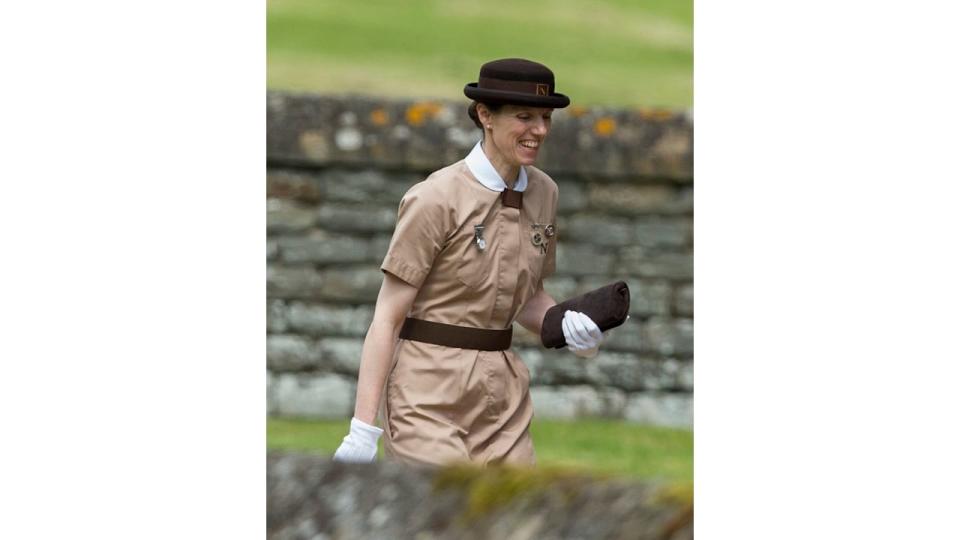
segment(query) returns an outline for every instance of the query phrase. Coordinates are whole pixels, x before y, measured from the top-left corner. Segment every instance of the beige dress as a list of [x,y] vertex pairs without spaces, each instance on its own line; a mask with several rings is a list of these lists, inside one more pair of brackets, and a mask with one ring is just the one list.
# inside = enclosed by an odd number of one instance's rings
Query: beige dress
[[[549,176],[533,167],[526,167],[527,185],[523,193],[522,209],[503,206],[500,194],[478,182],[464,159],[429,176],[406,193],[400,204],[396,229],[381,268],[419,289],[409,317],[454,325],[488,329],[508,329],[528,299],[536,293],[543,279],[555,271],[555,219],[558,196],[557,186]],[[405,462],[435,464],[466,460],[482,464],[501,462],[533,464],[536,458],[528,429],[534,412],[529,394],[529,370],[512,350],[498,351],[469,350],[400,339],[384,389],[383,410],[384,441],[387,455]],[[475,241],[474,225],[484,224],[485,249],[480,250]],[[550,224],[550,239],[544,232]]]

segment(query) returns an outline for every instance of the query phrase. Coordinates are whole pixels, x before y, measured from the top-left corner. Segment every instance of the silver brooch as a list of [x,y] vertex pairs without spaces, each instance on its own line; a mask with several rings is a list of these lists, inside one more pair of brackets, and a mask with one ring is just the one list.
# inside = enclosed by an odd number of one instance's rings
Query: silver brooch
[[485,249],[486,245],[485,239],[483,237],[484,225],[475,225],[474,228],[475,231],[474,236],[474,240],[479,249],[479,250],[483,251]]

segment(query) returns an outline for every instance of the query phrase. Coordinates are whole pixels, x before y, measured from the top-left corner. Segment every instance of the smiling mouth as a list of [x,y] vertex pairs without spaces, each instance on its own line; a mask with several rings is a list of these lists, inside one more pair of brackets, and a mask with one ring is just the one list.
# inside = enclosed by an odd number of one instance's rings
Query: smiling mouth
[[522,146],[526,148],[533,149],[537,149],[539,145],[540,144],[536,141],[521,141],[518,143]]

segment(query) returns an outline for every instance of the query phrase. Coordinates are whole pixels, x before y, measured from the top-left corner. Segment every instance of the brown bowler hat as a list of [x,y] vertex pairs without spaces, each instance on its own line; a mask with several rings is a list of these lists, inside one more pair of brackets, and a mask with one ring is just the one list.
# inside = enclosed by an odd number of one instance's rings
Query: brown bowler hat
[[567,96],[554,91],[554,76],[552,71],[544,65],[524,59],[512,58],[490,61],[481,67],[478,82],[467,84],[464,88],[464,95],[476,101],[494,104],[510,104],[554,108],[564,108],[571,102]]

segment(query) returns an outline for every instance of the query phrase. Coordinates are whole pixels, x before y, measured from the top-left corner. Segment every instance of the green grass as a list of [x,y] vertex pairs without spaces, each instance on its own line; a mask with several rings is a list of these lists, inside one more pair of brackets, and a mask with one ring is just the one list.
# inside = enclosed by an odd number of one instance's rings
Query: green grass
[[[655,480],[684,481],[693,481],[693,435],[691,431],[646,426],[607,420],[583,420],[572,422],[545,420],[534,420],[531,430],[535,445],[539,465],[577,469]],[[322,421],[272,418],[268,420],[267,443],[269,449],[303,451],[332,455],[349,428],[349,421]]]
[[519,56],[543,62],[555,71],[558,91],[568,94],[576,105],[597,105],[690,107],[692,103],[693,36],[693,0],[569,0],[485,1],[443,0],[346,2],[326,0],[269,0],[267,7],[268,88],[289,90],[463,99],[462,86],[475,80],[481,63],[497,58]]

